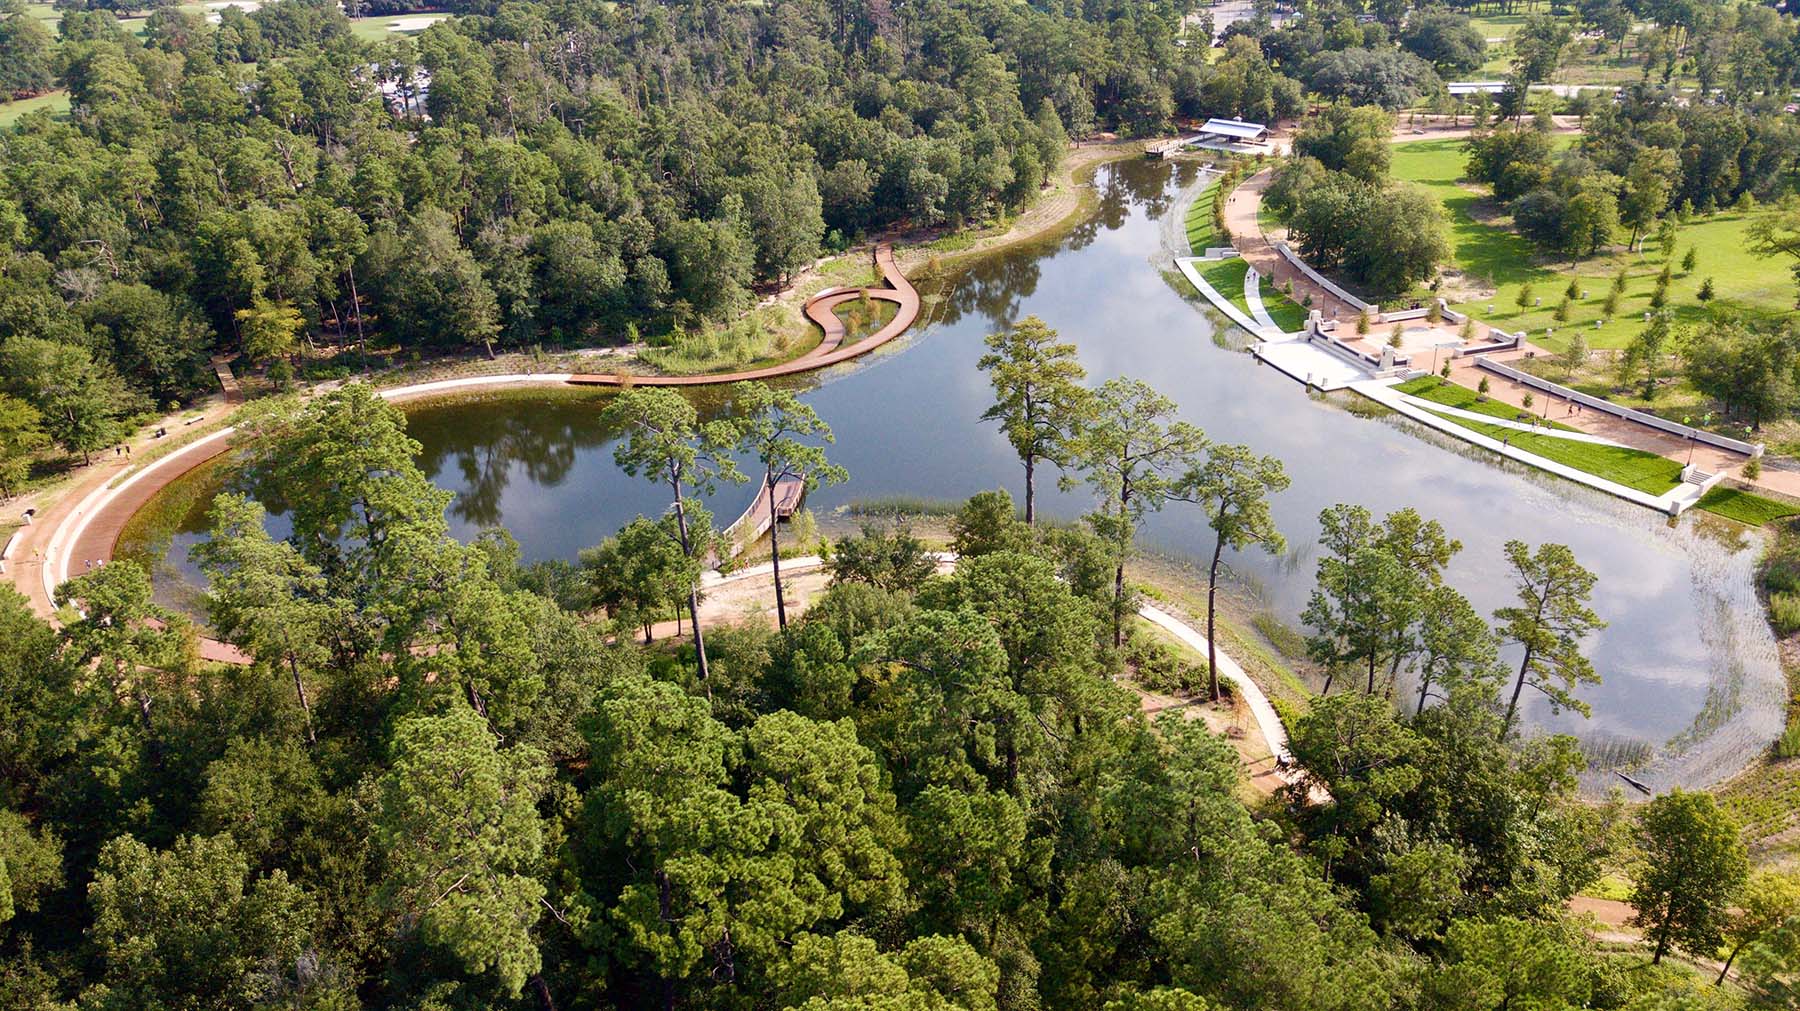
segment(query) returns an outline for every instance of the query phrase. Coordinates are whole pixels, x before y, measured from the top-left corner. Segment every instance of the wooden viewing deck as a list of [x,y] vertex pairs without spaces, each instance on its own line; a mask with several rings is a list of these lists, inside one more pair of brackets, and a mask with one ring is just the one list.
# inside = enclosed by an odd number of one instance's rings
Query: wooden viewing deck
[[[724,535],[732,544],[730,552],[733,558],[768,531],[772,523],[769,491],[764,476],[755,482],[752,500],[741,515],[725,529]],[[788,520],[798,511],[806,490],[805,482],[797,476],[785,473],[776,480],[774,491],[774,517]]]

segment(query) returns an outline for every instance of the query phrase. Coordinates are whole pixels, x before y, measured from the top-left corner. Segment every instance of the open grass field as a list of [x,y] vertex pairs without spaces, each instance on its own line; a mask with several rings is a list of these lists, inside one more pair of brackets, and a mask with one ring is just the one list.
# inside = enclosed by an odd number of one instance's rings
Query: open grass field
[[[1464,164],[1464,144],[1459,140],[1417,142],[1396,146],[1393,155],[1393,177],[1413,182],[1437,197],[1448,212],[1453,264],[1473,283],[1492,285],[1494,296],[1465,299],[1454,306],[1506,330],[1527,329],[1534,344],[1562,349],[1576,327],[1594,348],[1621,348],[1642,328],[1657,277],[1665,264],[1658,252],[1602,254],[1574,264],[1539,257],[1530,244],[1507,228],[1503,210],[1476,189],[1459,184]],[[1717,307],[1749,315],[1774,317],[1791,311],[1794,295],[1792,276],[1781,259],[1757,257],[1745,250],[1744,229],[1754,212],[1727,210],[1681,226],[1669,304],[1677,324],[1698,322],[1707,311],[1696,296],[1705,278],[1713,279]],[[1628,279],[1616,315],[1595,326],[1605,315],[1603,305],[1614,277],[1623,269]],[[1572,277],[1588,295],[1574,302],[1567,322],[1556,321],[1554,311]],[[1543,304],[1519,308],[1515,299],[1527,283]],[[1696,252],[1698,263],[1692,274],[1679,270],[1679,261],[1690,247]],[[1573,137],[1558,137],[1558,145],[1567,146]]]
[[[364,41],[377,42],[397,35],[416,34],[431,22],[451,16],[446,14],[416,14],[349,18],[353,34]],[[35,2],[26,5],[27,13],[43,22],[54,32],[61,19],[61,13],[51,3]],[[203,16],[215,12],[206,2],[185,2],[177,5],[179,10]],[[142,17],[120,18],[121,25],[138,36],[143,36],[147,19]]]
[[[1633,25],[1622,49],[1616,44],[1597,45],[1594,39],[1576,39],[1565,55],[1550,83],[1561,85],[1620,86],[1638,82],[1644,77],[1642,38],[1654,26],[1641,22]],[[1489,40],[1483,64],[1470,75],[1471,79],[1498,80],[1507,78],[1516,52],[1510,40],[1523,26],[1528,16],[1524,13],[1473,16],[1471,23]],[[1685,70],[1691,65],[1684,60],[1677,68],[1671,82],[1679,86],[1694,86],[1692,75]],[[1661,64],[1652,70],[1652,81],[1660,81]]]
[[1676,486],[1683,466],[1680,462],[1640,450],[1570,440],[1551,435],[1517,431],[1445,414],[1438,414],[1445,420],[1497,440],[1509,440],[1512,447],[1652,495],[1662,495]]
[[[1422,376],[1393,387],[1399,392],[1461,410],[1482,414],[1508,421],[1517,421],[1526,413],[1513,405],[1481,398],[1478,392],[1462,385],[1430,376]],[[1572,431],[1571,427],[1558,422],[1540,419],[1539,425],[1555,430]]]
[[9,129],[24,116],[35,111],[47,110],[54,116],[59,117],[66,116],[70,108],[70,101],[67,92],[59,90],[38,97],[0,104],[0,129]]
[[354,36],[365,41],[378,42],[397,35],[416,34],[437,20],[447,19],[450,15],[434,14],[399,15],[353,18],[349,18]]

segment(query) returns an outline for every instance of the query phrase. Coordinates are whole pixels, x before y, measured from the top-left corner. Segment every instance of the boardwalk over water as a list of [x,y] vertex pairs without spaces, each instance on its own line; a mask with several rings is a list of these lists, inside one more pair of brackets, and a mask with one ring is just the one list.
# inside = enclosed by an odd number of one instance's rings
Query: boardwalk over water
[[[771,496],[765,475],[755,483],[755,490],[751,501],[742,514],[723,531],[725,537],[731,544],[731,556],[736,556],[768,532],[772,524],[770,502]],[[785,473],[776,479],[773,494],[774,503],[773,518],[790,519],[798,510],[806,491],[805,482],[795,475]]]
[[[920,295],[896,266],[891,245],[884,243],[876,248],[872,257],[888,288],[835,287],[827,289],[810,298],[803,309],[806,316],[821,327],[824,336],[819,346],[799,358],[764,368],[730,373],[672,376],[622,374],[572,374],[568,380],[571,384],[613,386],[697,386],[761,380],[807,372],[846,361],[872,351],[905,332],[917,319],[921,305]],[[841,305],[865,297],[897,304],[896,317],[868,338],[844,345],[847,330],[834,311]]]

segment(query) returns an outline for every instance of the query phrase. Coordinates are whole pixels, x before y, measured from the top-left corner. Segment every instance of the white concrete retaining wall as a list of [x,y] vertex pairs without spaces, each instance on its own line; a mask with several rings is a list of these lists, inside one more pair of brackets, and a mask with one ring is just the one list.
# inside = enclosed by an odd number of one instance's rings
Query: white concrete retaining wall
[[1763,443],[1754,444],[1704,431],[1647,413],[1624,407],[1598,397],[1591,396],[1500,363],[1483,358],[1476,363],[1479,368],[1585,406],[1590,407],[1685,438],[1753,457],[1760,457],[1764,451]]
[[1223,293],[1219,292],[1200,275],[1194,264],[1201,261],[1196,257],[1178,258],[1177,266],[1194,287],[1218,310],[1252,335],[1267,338],[1277,338],[1281,336],[1278,328],[1264,327],[1228,299]]
[[3,550],[0,550],[0,574],[4,574],[17,549],[18,545],[22,542],[24,531],[22,527],[10,535]]
[[1373,314],[1380,314],[1379,306],[1368,303],[1351,294],[1326,278],[1299,257],[1286,242],[1278,241],[1272,244],[1288,261],[1314,282],[1355,308],[1368,311]]
[[1510,334],[1497,328],[1490,327],[1489,334],[1490,339],[1487,343],[1459,348],[1453,352],[1453,357],[1461,357],[1515,349],[1519,346],[1523,338],[1523,334]]

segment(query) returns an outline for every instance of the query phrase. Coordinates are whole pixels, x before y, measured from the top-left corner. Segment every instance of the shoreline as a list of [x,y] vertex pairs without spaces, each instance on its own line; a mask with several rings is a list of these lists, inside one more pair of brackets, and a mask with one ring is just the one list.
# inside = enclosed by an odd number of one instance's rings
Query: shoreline
[[[424,403],[454,399],[460,396],[506,391],[518,396],[535,397],[552,390],[564,390],[575,396],[579,388],[563,385],[563,375],[551,373],[490,376],[471,376],[434,380],[380,391],[383,397],[397,403]],[[85,487],[88,497],[81,498],[81,503],[110,504],[123,497],[125,483],[140,491],[145,501],[192,468],[166,462],[170,460],[187,461],[192,445],[175,447],[164,457],[143,466],[142,470],[119,471],[115,468],[104,476],[108,486],[99,490],[115,492],[112,497],[102,500],[90,482]],[[62,544],[68,551],[60,560],[60,571],[66,574],[73,559],[81,554],[75,547],[80,541],[80,537],[70,537]],[[1121,156],[1119,147],[1111,147],[1103,152],[1106,157],[1095,157],[1085,166],[1076,166],[1082,171]],[[216,440],[223,444],[229,437],[230,429],[208,433],[194,444]],[[160,472],[172,467],[179,468],[151,485],[150,479],[137,476],[146,472]],[[1065,212],[1033,235],[1042,235],[1050,226],[1065,223],[1076,216]],[[1747,755],[1735,776],[1756,765],[1761,755]],[[988,252],[1004,249],[1024,240],[1009,240],[1003,243],[997,240],[984,249]],[[91,516],[84,516],[81,535],[90,537],[95,521]],[[47,601],[50,589],[41,589],[40,594],[28,594],[35,599]],[[141,509],[141,504],[127,511],[122,520],[127,521]],[[52,573],[40,572],[41,585],[48,584]],[[198,466],[205,459],[195,459],[192,466]],[[1228,643],[1229,637],[1221,636],[1221,644]],[[9,571],[16,584],[21,581]],[[1728,781],[1732,776],[1725,776],[1720,782]],[[208,459],[219,454],[207,454]],[[217,452],[225,451],[222,444]],[[973,251],[963,255],[975,256]]]

